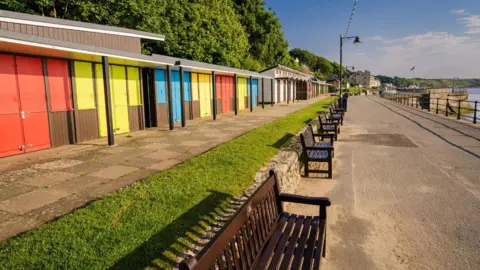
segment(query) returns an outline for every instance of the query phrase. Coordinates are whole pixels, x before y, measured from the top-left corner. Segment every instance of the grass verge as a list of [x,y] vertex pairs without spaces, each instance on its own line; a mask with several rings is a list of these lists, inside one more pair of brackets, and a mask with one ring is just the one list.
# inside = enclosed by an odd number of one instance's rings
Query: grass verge
[[252,184],[255,173],[271,159],[288,140],[290,134],[295,134],[331,102],[333,98],[328,98],[287,116],[253,130],[206,153],[168,170],[153,175],[143,182],[109,195],[87,206],[46,225],[10,240],[0,246],[0,269],[97,269],[112,268],[116,269],[161,268],[168,268],[175,264],[175,257],[180,254],[201,236],[202,229],[210,223],[218,212],[217,210],[229,202],[233,196],[239,195]]

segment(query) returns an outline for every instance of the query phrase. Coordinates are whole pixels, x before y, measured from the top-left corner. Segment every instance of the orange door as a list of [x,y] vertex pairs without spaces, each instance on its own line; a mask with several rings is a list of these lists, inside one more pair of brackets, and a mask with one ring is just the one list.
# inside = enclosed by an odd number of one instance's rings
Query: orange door
[[22,147],[24,143],[23,138],[22,124],[20,112],[20,108],[15,69],[15,63],[14,56],[10,55],[0,55],[0,81],[2,85],[0,89],[0,157],[8,156],[22,153],[24,152]]
[[21,117],[23,120],[23,128],[25,147],[25,152],[33,151],[48,148],[50,147],[50,139],[48,119],[45,93],[44,78],[42,68],[42,63],[40,58],[21,57],[17,56],[16,58],[18,85],[20,100]]

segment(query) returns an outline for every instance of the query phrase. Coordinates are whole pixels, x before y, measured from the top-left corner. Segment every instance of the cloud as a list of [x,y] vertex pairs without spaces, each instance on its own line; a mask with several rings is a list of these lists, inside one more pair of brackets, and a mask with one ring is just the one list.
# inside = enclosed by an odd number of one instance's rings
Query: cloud
[[381,41],[383,41],[383,37],[379,36],[374,36],[372,37],[367,37],[366,40]]
[[451,10],[451,12],[452,14],[461,15],[466,13],[467,11],[464,9],[454,9],[456,10]]
[[350,48],[344,51],[345,64],[354,66],[357,68],[370,70],[375,74],[394,76],[412,77],[410,69],[413,65],[417,65],[416,75],[420,77],[431,78],[449,78],[454,76],[463,77],[479,77],[478,64],[472,59],[480,59],[480,40],[476,39],[472,36],[459,36],[444,32],[429,32],[392,39],[381,38],[382,42],[371,43],[365,42],[361,44],[361,54],[358,49]]
[[479,34],[480,32],[480,15],[470,15],[457,19],[460,21],[464,24],[466,28],[465,33],[468,34]]

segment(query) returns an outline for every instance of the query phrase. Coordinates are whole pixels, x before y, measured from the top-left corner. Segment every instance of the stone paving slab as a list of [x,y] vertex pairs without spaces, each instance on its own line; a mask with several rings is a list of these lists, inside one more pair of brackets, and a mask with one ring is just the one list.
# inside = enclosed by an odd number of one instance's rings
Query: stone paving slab
[[0,189],[0,201],[4,201],[5,200],[22,194],[27,193],[31,191],[36,190],[36,187],[23,185],[18,183],[14,183],[5,186]]
[[0,210],[12,213],[17,213],[22,214],[42,206],[53,202],[69,195],[69,193],[64,191],[49,189],[39,189],[34,191],[11,198],[0,202]]
[[89,176],[98,177],[108,179],[115,179],[138,170],[138,168],[119,165],[114,165],[89,174]]
[[72,194],[72,195],[62,198],[59,200],[52,203],[39,208],[35,209],[27,214],[25,215],[33,219],[38,220],[43,222],[47,222],[53,219],[64,215],[79,207],[83,206],[92,200],[94,197],[83,194]]
[[[98,139],[80,144],[66,146],[0,159],[0,241],[19,233],[33,228],[52,219],[63,215],[94,200],[133,184],[159,171],[165,170],[211,149],[259,126],[299,110],[319,100],[315,99],[288,106],[267,106],[265,110],[257,108],[252,112],[240,112],[238,116],[231,114],[218,116],[217,121],[205,118],[188,121],[184,129],[177,124],[172,132],[166,127],[154,128],[116,136],[116,146],[108,147],[105,138]],[[52,177],[42,177],[47,175],[56,176]]]
[[95,162],[83,162],[79,164],[68,168],[63,170],[63,171],[72,173],[80,175],[88,174],[89,173],[100,170],[100,169],[105,168],[106,165],[101,163]]
[[43,223],[43,222],[33,218],[21,216],[16,216],[2,223],[0,223],[0,242],[5,240],[12,236],[16,235],[23,232],[37,227]]
[[146,155],[143,157],[159,160],[166,160],[168,159],[177,157],[181,155],[181,153],[171,151],[161,150]]
[[53,186],[52,185],[52,189],[64,191],[70,194],[77,193],[90,188],[98,185],[102,183],[110,180],[110,178],[98,177],[97,177],[90,175],[84,175],[58,184]]
[[20,183],[31,186],[42,187],[47,187],[67,180],[73,178],[77,177],[78,175],[72,173],[57,171],[55,171],[49,174],[22,180],[22,181],[18,182]]
[[147,168],[156,171],[160,171],[168,169],[174,166],[179,163],[180,163],[180,161],[175,159],[168,159],[170,160],[165,160],[152,165]]

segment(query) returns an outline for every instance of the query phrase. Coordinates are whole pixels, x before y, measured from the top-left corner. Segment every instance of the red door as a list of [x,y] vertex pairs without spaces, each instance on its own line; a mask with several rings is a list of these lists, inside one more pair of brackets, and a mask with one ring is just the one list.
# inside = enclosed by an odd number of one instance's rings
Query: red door
[[50,139],[46,100],[44,82],[41,59],[37,58],[24,57],[16,56],[18,85],[21,109],[21,116],[23,119],[23,127],[25,143],[25,151],[28,152],[48,148],[50,147]]
[[0,157],[8,156],[23,153],[24,138],[23,137],[22,124],[20,112],[20,107],[15,69],[15,63],[14,56],[10,55],[4,55],[0,54],[0,81],[2,85],[0,89]]
[[224,78],[223,76],[223,83],[222,106],[223,112],[227,112],[231,111],[231,100],[233,97],[233,79],[234,78],[225,76]]

